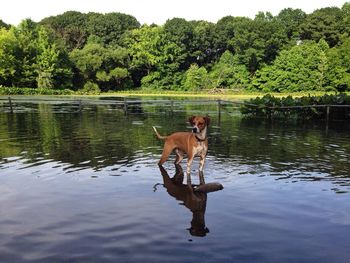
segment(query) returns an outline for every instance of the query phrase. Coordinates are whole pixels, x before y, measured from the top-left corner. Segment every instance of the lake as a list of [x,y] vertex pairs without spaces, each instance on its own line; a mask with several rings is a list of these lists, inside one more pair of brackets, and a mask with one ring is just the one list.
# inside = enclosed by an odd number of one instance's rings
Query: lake
[[[262,120],[244,119],[237,110],[228,108],[221,111],[220,119],[216,112],[216,105],[186,104],[169,112],[169,107],[139,103],[125,111],[118,106],[108,103],[121,98],[111,98],[98,101],[50,100],[32,99],[15,100],[12,114],[4,99],[0,107],[0,262],[253,262],[350,262],[350,125],[346,123],[317,124],[309,123],[269,123]],[[222,183],[224,190],[207,193],[193,193],[182,183],[181,168],[174,166],[172,155],[161,171],[157,164],[161,154],[163,143],[155,138],[152,127],[156,125],[160,134],[190,130],[187,120],[192,114],[207,114],[211,115],[211,125],[208,130],[209,150],[204,170],[205,183]],[[199,184],[197,172],[199,161],[195,160],[192,166],[192,184]],[[187,164],[184,159],[182,169]]]

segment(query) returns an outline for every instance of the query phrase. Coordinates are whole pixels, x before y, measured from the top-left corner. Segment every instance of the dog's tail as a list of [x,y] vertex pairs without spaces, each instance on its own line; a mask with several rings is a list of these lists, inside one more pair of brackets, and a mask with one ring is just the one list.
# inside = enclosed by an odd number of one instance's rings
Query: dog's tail
[[168,137],[166,136],[161,136],[158,132],[156,128],[156,127],[153,126],[153,129],[158,139],[164,140]]

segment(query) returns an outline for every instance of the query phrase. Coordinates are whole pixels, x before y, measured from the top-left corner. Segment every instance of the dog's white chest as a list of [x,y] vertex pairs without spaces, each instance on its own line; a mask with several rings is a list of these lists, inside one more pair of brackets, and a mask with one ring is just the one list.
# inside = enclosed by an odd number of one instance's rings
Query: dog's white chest
[[195,156],[206,155],[207,151],[207,147],[204,142],[198,142],[196,146],[194,148],[194,154]]

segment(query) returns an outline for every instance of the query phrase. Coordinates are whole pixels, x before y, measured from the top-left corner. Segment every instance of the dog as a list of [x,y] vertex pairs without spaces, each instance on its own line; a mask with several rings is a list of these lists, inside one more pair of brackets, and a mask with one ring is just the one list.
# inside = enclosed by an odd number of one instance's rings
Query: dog
[[190,171],[193,160],[195,156],[199,156],[200,158],[199,172],[202,174],[204,168],[205,160],[208,150],[208,146],[207,129],[210,123],[210,119],[209,116],[193,116],[189,118],[189,122],[192,127],[192,132],[176,132],[168,136],[162,136],[158,133],[157,129],[153,126],[154,131],[158,139],[164,140],[165,141],[163,150],[162,155],[158,163],[159,166],[162,166],[172,152],[175,151],[176,155],[175,163],[178,164],[183,160],[185,153],[187,156],[187,169],[186,167],[187,184],[191,185]]

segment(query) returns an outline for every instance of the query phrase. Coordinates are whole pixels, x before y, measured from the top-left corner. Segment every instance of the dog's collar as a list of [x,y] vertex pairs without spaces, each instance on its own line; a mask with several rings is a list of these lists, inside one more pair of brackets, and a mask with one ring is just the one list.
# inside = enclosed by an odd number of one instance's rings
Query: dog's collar
[[196,138],[198,142],[202,142],[206,140],[208,138],[206,137],[203,139],[199,138],[196,134],[195,137]]

